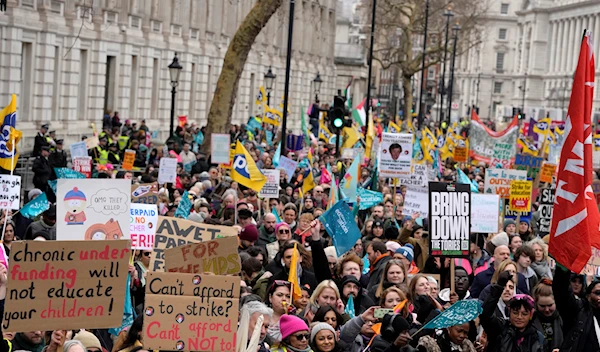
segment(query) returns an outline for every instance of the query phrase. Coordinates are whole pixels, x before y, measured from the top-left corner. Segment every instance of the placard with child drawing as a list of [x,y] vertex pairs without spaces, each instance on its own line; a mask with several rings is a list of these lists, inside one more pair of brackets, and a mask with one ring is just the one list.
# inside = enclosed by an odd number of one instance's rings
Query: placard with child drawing
[[57,240],[110,240],[129,239],[131,184],[131,180],[111,179],[59,179],[57,185]]

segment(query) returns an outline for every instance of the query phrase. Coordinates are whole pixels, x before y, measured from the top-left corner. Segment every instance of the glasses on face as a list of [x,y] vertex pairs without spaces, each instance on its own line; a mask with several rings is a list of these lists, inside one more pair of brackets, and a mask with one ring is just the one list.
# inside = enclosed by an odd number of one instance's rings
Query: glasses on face
[[315,190],[315,193],[323,193],[323,191],[317,190]]
[[290,230],[286,229],[282,230],[277,231],[280,233],[278,234],[290,234]]
[[461,276],[456,276],[456,280],[459,281],[468,281],[469,277],[468,279],[468,276],[460,277]]
[[308,334],[297,334],[295,335],[291,335],[294,336],[297,340],[301,341],[302,340],[307,340],[307,342],[310,337],[310,335]]
[[529,317],[530,315],[530,313],[526,311],[515,310],[511,310],[511,313],[517,316],[524,317]]
[[142,255],[146,257],[150,257],[151,253],[152,252],[143,252]]

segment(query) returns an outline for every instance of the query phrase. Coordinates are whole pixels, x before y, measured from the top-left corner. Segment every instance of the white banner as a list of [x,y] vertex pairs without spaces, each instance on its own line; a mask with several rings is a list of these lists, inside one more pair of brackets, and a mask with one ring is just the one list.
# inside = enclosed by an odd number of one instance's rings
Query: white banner
[[271,169],[264,169],[260,170],[267,179],[267,181],[259,193],[259,197],[264,198],[279,198],[279,188],[280,174],[280,170],[276,169],[275,170]]
[[404,176],[407,177],[411,175],[412,148],[413,135],[404,133],[396,134],[383,132],[382,139],[379,147],[378,158],[378,165],[380,177],[393,177],[395,178]]
[[472,200],[471,209],[471,232],[476,233],[497,233],[499,225],[499,214],[500,210],[499,208],[500,196],[492,194],[480,194],[472,193],[471,196]]

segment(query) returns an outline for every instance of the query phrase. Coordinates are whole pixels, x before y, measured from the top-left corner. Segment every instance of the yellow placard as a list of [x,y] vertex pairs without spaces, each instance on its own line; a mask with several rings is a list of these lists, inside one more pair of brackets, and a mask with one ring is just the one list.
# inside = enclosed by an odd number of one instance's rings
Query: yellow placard
[[531,208],[531,201],[532,185],[533,185],[531,181],[524,181],[514,180],[511,182],[509,204],[509,209],[512,211],[525,212],[529,212]]
[[463,147],[456,146],[454,149],[453,157],[454,161],[459,162],[467,162],[468,160],[468,150],[467,146]]

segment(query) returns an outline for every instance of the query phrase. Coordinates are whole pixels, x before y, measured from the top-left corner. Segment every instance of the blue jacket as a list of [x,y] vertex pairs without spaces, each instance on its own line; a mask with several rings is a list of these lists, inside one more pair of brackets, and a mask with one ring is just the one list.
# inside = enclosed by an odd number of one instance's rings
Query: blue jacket
[[[476,275],[471,286],[469,290],[471,297],[475,298],[479,298],[482,291],[491,283],[491,279],[495,271],[494,265],[490,265],[488,269]],[[527,289],[526,280],[522,274],[518,273],[518,281],[517,288],[520,292],[525,294],[529,294],[529,290]]]

